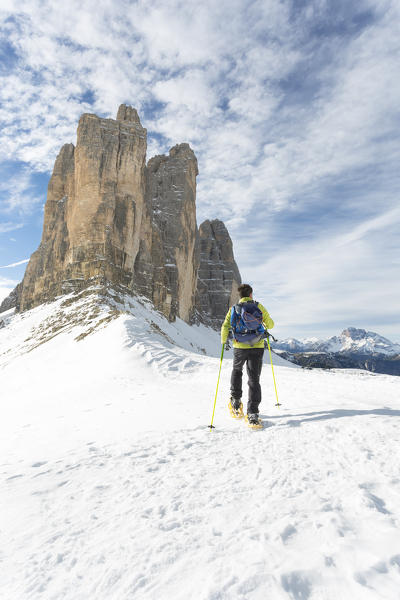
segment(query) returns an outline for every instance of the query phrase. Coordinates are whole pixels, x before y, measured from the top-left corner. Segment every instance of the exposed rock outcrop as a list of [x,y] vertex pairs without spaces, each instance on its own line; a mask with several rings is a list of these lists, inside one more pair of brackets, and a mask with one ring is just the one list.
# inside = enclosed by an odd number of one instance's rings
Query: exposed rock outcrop
[[232,242],[228,232],[223,222],[219,220],[206,221],[201,224],[199,229],[200,247],[200,262],[198,274],[196,304],[198,312],[214,327],[218,327],[223,320],[229,307],[237,301],[237,288],[241,281],[239,270],[234,259]]
[[156,308],[172,320],[177,316],[188,322],[193,318],[198,265],[198,234],[196,222],[196,177],[198,173],[197,160],[189,145],[184,143],[171,148],[168,155],[159,155],[149,160],[146,169],[146,218],[143,222],[141,245],[134,267],[133,288],[152,300]]
[[400,355],[394,356],[386,356],[382,354],[341,353],[343,352],[329,353],[310,352],[308,353],[292,353],[284,351],[279,351],[279,354],[282,358],[306,368],[332,369],[336,368],[345,369],[359,369],[379,373],[400,376]]
[[196,177],[198,173],[197,160],[188,144],[180,144],[171,149],[168,156],[156,156],[149,161],[147,168],[146,189],[147,197],[152,209],[152,263],[154,268],[152,297],[155,305],[169,318],[177,316],[189,322],[193,315],[195,298],[198,263],[196,252],[197,246],[196,201]]
[[42,240],[38,250],[33,254],[26,270],[21,297],[21,310],[26,309],[66,292],[79,289],[92,279],[103,279],[128,286],[131,282],[134,262],[140,245],[142,215],[144,207],[144,176],[146,149],[146,131],[141,125],[135,110],[123,105],[118,112],[119,117],[130,120],[103,119],[91,114],[83,114],[79,122],[76,149],[72,144],[64,145],[57,158],[48,189]]
[[24,278],[21,286],[19,308],[23,310],[51,299],[63,292],[63,286],[68,276],[65,269],[68,254],[70,250],[70,239],[67,224],[67,207],[74,198],[74,155],[75,147],[71,144],[67,144],[62,147],[56,160],[52,176],[49,183],[47,201],[45,207],[44,221],[42,239],[40,246],[32,255],[26,269]]
[[200,226],[200,235],[196,223],[196,178],[198,171],[196,156],[188,144],[175,145],[167,155],[155,156],[146,164],[146,130],[142,127],[137,111],[131,107],[121,104],[116,120],[101,118],[92,114],[83,114],[79,122],[76,147],[71,143],[63,146],[56,160],[48,191],[41,244],[31,257],[18,293],[17,309],[25,310],[68,292],[77,291],[94,283],[106,287],[107,283],[133,294],[143,294],[172,321],[178,316],[187,322],[197,319],[219,326],[229,304],[235,300],[235,289],[241,278],[233,257],[231,238],[221,221],[207,221]]
[[19,311],[20,303],[20,298],[22,286],[22,281],[14,288],[8,296],[4,299],[0,305],[0,313],[4,312],[11,309],[15,308]]

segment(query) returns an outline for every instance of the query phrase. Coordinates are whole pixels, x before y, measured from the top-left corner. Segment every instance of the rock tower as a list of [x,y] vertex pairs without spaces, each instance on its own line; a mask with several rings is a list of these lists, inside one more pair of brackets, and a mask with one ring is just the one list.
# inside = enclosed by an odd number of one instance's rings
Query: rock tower
[[167,155],[155,156],[146,165],[147,131],[142,127],[137,111],[132,107],[120,105],[116,120],[101,118],[93,114],[83,114],[79,121],[76,145],[65,144],[57,157],[49,184],[41,243],[30,259],[22,282],[3,303],[0,310],[15,305],[18,310],[26,310],[63,294],[83,289],[93,284],[108,285],[132,294],[140,294],[151,300],[156,308],[173,321],[177,316],[187,322],[202,321],[218,327],[230,304],[236,300],[236,288],[240,281],[240,274],[234,259],[231,238],[222,221],[205,221],[198,230],[196,222],[196,177],[198,173],[197,158],[187,143],[174,146]]

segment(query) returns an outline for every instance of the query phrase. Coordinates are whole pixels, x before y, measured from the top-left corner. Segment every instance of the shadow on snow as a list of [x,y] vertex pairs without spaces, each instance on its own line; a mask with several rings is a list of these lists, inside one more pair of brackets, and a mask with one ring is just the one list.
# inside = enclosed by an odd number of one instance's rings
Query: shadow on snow
[[[294,427],[300,426],[304,422],[320,421],[325,420],[336,419],[345,417],[362,416],[381,416],[400,417],[400,410],[398,410],[387,408],[380,408],[378,409],[365,410],[351,409],[336,409],[328,411],[313,412],[297,414],[267,415],[262,415],[262,417],[268,419],[268,421],[285,420],[284,424]],[[290,419],[293,417],[299,417],[295,419]]]

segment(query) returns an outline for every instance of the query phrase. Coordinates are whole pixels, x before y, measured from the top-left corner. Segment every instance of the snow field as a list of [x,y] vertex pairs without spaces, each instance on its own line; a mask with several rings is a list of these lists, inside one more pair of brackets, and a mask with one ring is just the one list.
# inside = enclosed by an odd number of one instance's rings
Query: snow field
[[[3,364],[0,373],[2,415],[0,443],[1,502],[0,511],[1,571],[0,596],[8,599],[123,600],[133,598],[199,600],[250,599],[339,600],[399,599],[400,579],[399,378],[360,372],[324,372],[277,366],[275,370],[282,409],[276,409],[270,365],[265,365],[262,374],[264,431],[251,431],[227,413],[231,359],[224,360],[213,431],[209,431],[219,360],[219,341],[203,330],[165,323],[154,313],[150,320],[169,334],[170,342],[153,327],[152,333],[130,314],[114,318],[77,343],[82,326],[75,326],[26,353],[28,332],[49,314],[36,310],[13,318],[0,338]],[[215,356],[202,356],[201,347]]]

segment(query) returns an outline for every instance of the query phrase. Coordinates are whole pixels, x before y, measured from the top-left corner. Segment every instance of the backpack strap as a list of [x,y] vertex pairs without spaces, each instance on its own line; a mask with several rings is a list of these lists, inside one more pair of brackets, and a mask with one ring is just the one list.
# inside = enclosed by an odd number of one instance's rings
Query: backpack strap
[[236,320],[235,306],[232,306],[231,309],[230,324],[232,329],[234,328]]
[[239,303],[231,307],[231,317],[230,321],[231,327],[232,328],[234,332],[235,330],[238,318],[240,318],[242,311],[242,307]]

